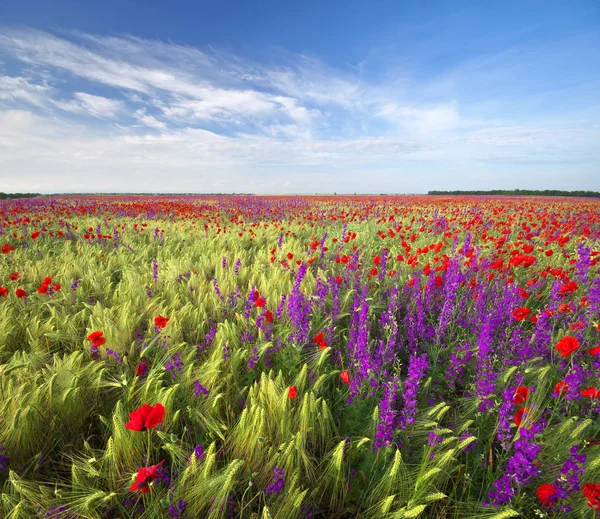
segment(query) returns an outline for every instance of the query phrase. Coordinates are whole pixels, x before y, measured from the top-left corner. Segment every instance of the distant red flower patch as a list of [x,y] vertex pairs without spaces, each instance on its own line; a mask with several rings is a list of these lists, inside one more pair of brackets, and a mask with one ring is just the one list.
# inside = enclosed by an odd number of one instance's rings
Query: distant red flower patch
[[129,422],[125,424],[125,427],[131,430],[140,432],[154,428],[163,422],[165,413],[165,409],[163,405],[159,403],[153,406],[145,404],[129,414],[130,420]]
[[2,251],[3,254],[7,254],[16,249],[14,247],[7,243],[5,243],[2,247],[1,251]]

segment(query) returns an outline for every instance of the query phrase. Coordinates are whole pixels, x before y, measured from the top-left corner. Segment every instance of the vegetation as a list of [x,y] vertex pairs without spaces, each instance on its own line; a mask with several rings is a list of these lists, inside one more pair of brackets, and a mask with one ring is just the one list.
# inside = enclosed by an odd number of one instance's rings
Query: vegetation
[[0,482],[0,518],[90,518],[416,518],[594,517],[600,473],[600,323],[600,203],[586,200],[454,199],[449,203],[426,197],[263,198],[259,197],[131,197],[87,197],[5,201],[0,204]]

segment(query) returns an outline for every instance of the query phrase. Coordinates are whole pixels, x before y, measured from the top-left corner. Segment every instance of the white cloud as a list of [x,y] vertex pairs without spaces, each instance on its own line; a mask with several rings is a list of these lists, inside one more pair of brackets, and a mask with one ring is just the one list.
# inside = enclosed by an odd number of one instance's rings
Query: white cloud
[[[439,187],[453,167],[459,178],[467,178],[463,172],[477,163],[480,172],[490,171],[481,165],[492,161],[529,168],[548,160],[563,164],[569,160],[583,162],[572,177],[581,178],[582,187],[599,159],[600,132],[587,128],[542,127],[517,121],[486,120],[482,112],[469,120],[464,114],[469,111],[450,89],[444,97],[442,87],[389,79],[379,84],[369,83],[360,71],[335,69],[315,58],[275,50],[268,65],[213,48],[202,50],[185,46],[130,37],[108,37],[74,33],[58,36],[35,30],[0,30],[0,53],[22,70],[13,76],[0,76],[0,176],[9,189],[67,190],[258,191],[302,191],[303,186],[329,191],[378,191],[411,192]],[[421,98],[418,91],[436,92],[436,100]]]

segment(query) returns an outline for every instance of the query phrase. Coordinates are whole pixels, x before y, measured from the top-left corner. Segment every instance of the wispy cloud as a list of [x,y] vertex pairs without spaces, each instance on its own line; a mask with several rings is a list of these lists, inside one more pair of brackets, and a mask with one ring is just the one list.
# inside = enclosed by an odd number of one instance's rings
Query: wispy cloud
[[[203,49],[127,36],[101,36],[78,33],[50,33],[26,29],[0,30],[0,55],[18,73],[0,75],[0,176],[5,184],[15,190],[33,186],[42,191],[103,189],[107,190],[260,191],[419,191],[441,187],[466,166],[480,175],[497,175],[489,161],[526,168],[534,181],[542,172],[532,167],[546,160],[551,175],[571,159],[579,164],[569,179],[580,187],[594,187],[590,173],[599,165],[600,130],[559,115],[541,125],[518,117],[504,118],[486,113],[482,94],[471,105],[456,87],[458,78],[450,73],[426,82],[388,76],[378,83],[364,79],[363,68],[335,69],[314,57],[273,49],[268,60],[253,60],[214,48]],[[476,80],[487,65],[484,59],[461,66]],[[500,57],[487,59],[493,66]],[[522,187],[522,175],[514,177]]]

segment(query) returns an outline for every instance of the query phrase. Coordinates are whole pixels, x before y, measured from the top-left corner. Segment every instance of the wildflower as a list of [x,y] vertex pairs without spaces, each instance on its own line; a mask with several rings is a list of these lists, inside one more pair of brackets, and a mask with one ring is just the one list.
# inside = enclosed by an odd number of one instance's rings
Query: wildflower
[[274,466],[272,478],[272,482],[268,484],[265,490],[265,495],[275,494],[279,494],[283,489],[285,485],[285,473],[283,469]]
[[164,462],[166,460],[162,460],[161,462],[155,465],[148,467],[144,467],[139,470],[136,476],[135,482],[130,488],[131,491],[135,491],[140,490],[144,494],[150,492],[150,485],[155,479],[159,477],[158,470]]
[[3,254],[7,254],[16,249],[14,247],[7,243],[5,243],[2,247],[1,251],[2,251]]
[[323,332],[319,332],[314,338],[314,342],[318,344],[319,344],[324,341],[324,337]]
[[266,300],[262,298],[258,297],[259,298],[255,299],[255,306],[258,308],[264,307],[266,304]]
[[20,299],[24,297],[27,297],[27,295],[26,291],[20,288],[18,288],[15,292],[16,296]]
[[155,326],[161,328],[165,328],[170,318],[165,317],[159,314],[158,316],[154,318],[154,322]]
[[553,484],[543,484],[538,487],[537,492],[538,499],[545,505],[551,506],[553,502],[557,496],[557,491]]
[[559,394],[561,395],[566,394],[569,388],[568,384],[564,381],[559,381],[554,387],[554,392]]
[[522,422],[526,419],[527,415],[527,414],[530,410],[531,409],[527,407],[523,407],[519,409],[518,409],[514,417],[514,422],[517,426],[521,426]]
[[148,367],[148,363],[144,360],[137,365],[136,370],[136,376],[140,377],[145,375],[147,371]]
[[575,337],[571,336],[567,336],[562,339],[555,345],[556,349],[562,357],[566,357],[578,349],[580,345],[578,341]]
[[592,356],[599,356],[600,354],[600,345],[588,350],[588,353]]
[[16,271],[9,275],[10,280],[14,281],[19,279],[21,277],[19,273],[19,272]]
[[3,297],[7,297],[8,291],[5,287],[0,286],[0,296]]
[[273,313],[269,310],[268,309],[265,313],[265,318],[266,322],[271,323],[273,322],[274,318]]
[[5,450],[4,449],[1,445],[0,448],[0,472],[4,472],[8,468],[8,464],[10,460],[8,456],[6,456],[1,453]]
[[195,380],[193,384],[194,384],[194,397],[197,397],[201,394],[208,395],[209,391],[197,380]]
[[515,391],[515,392],[513,400],[514,405],[519,405],[525,402],[529,396],[530,389],[525,386],[519,386]]
[[588,483],[583,486],[582,491],[583,495],[586,497],[588,506],[594,510],[600,511],[600,483],[596,485],[597,484],[592,483]]
[[512,312],[512,315],[515,320],[520,321],[521,321],[527,318],[530,314],[530,309],[528,308],[518,308]]
[[146,404],[129,414],[130,420],[125,426],[128,429],[141,432],[155,427],[163,422],[165,413],[165,409],[163,405],[159,403],[153,406]]
[[106,343],[106,338],[102,337],[104,332],[100,331],[96,331],[89,335],[87,338],[88,341],[91,341],[91,346],[96,348]]
[[350,382],[350,376],[348,371],[346,370],[345,370],[340,373],[340,377],[345,384],[349,384]]
[[290,386],[289,390],[288,391],[288,397],[291,399],[295,399],[297,395],[297,387],[295,386]]
[[590,387],[586,389],[581,391],[581,395],[586,398],[591,399],[599,399],[600,397],[600,389],[599,389],[595,387]]
[[31,236],[32,239],[36,239],[40,235],[40,231],[36,231],[32,233]]

